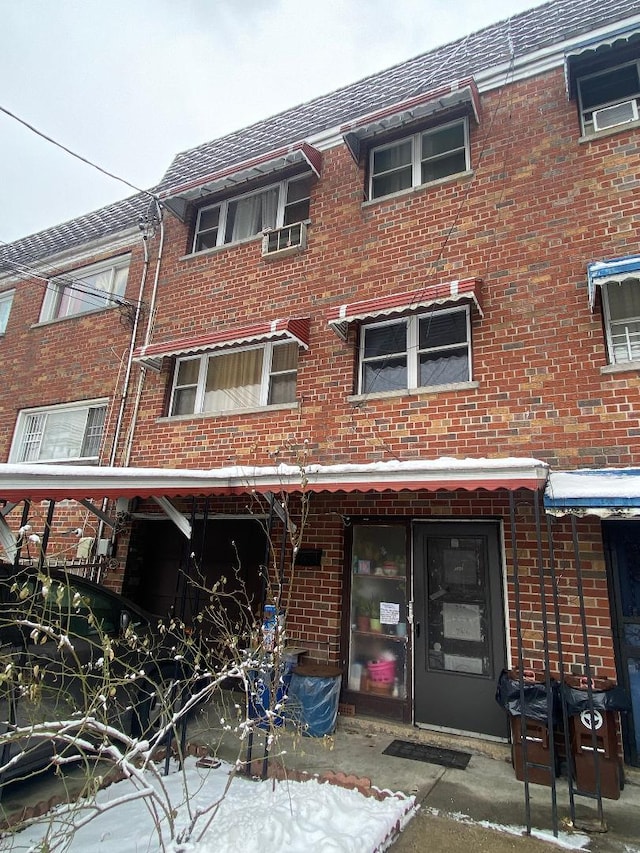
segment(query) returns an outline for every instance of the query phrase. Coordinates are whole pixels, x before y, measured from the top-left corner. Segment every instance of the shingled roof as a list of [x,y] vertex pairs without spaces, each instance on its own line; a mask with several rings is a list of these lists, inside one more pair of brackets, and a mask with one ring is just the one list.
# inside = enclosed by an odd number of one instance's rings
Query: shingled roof
[[[177,155],[154,193],[163,192],[248,159],[334,128],[353,119],[463,77],[481,74],[508,62],[638,15],[638,0],[552,0],[546,3],[313,100]],[[141,193],[0,248],[0,272],[15,270],[17,263],[28,264],[133,226],[149,207],[149,196]]]

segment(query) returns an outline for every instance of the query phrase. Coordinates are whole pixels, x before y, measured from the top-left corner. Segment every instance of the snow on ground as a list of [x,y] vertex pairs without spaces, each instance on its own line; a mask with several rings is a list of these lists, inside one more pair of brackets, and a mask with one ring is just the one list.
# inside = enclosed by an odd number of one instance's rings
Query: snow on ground
[[[167,798],[176,809],[176,837],[189,820],[189,811],[208,807],[222,798],[221,805],[210,821],[211,812],[201,817],[191,842],[167,844],[167,850],[173,853],[262,853],[266,850],[285,850],[289,853],[307,853],[314,851],[329,853],[372,853],[386,849],[396,826],[404,826],[416,810],[415,798],[401,794],[381,800],[363,795],[356,791],[317,781],[295,782],[252,781],[236,776],[224,795],[232,766],[223,762],[218,768],[197,768],[195,759],[187,759],[183,773],[176,770],[160,780],[166,791]],[[98,792],[96,802],[102,813],[76,830],[68,850],[74,853],[85,853],[89,850],[105,853],[149,853],[162,849],[153,821],[143,801],[130,799],[134,789],[127,779]],[[89,811],[73,805],[59,808],[9,839],[6,849],[0,839],[0,850],[23,851],[45,849],[42,842],[46,835],[50,843],[57,834],[69,834],[70,823],[77,827]],[[167,821],[163,820],[163,836],[168,843]],[[190,796],[188,806],[185,795],[187,790]],[[160,783],[157,779],[153,784],[158,790]],[[120,804],[108,809],[117,799]]]

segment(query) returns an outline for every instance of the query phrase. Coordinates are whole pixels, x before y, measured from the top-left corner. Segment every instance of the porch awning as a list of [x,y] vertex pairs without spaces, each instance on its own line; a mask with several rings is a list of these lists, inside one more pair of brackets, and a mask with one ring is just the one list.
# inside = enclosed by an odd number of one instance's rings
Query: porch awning
[[309,318],[289,318],[262,322],[251,326],[221,331],[216,331],[194,337],[167,341],[139,347],[134,350],[133,360],[157,371],[161,370],[162,360],[166,357],[194,354],[244,345],[274,341],[285,341],[294,342],[305,349],[309,346]]
[[[259,494],[302,491],[302,475],[299,466],[236,466],[205,470],[76,466],[58,464],[46,465],[0,463],[0,501],[106,498],[160,497]],[[475,459],[440,458],[435,460],[390,461],[361,464],[309,465],[305,470],[306,490],[314,493],[458,490],[543,489],[549,466],[533,458]]]
[[348,328],[351,323],[395,316],[433,307],[442,307],[462,302],[470,302],[482,317],[480,293],[481,278],[468,278],[463,280],[456,280],[441,284],[427,285],[418,290],[340,305],[330,309],[328,315],[328,324],[341,338],[346,339]]
[[341,126],[340,131],[346,144],[356,163],[360,161],[360,143],[370,139],[381,133],[400,128],[419,120],[458,107],[464,107],[479,123],[480,107],[480,100],[477,87],[472,77],[467,77],[365,115]]
[[595,306],[598,286],[606,285],[613,282],[620,283],[627,281],[634,281],[640,285],[640,255],[635,255],[591,263],[587,265],[589,306],[593,312]]
[[298,165],[305,166],[319,177],[321,173],[322,161],[322,153],[305,141],[302,141],[270,151],[256,157],[237,163],[170,189],[161,194],[160,200],[184,222],[188,214],[189,203],[202,197],[223,191],[230,191],[250,182],[267,177],[275,176],[287,168]]
[[576,97],[576,83],[579,76],[589,70],[592,65],[602,59],[610,61],[614,65],[621,64],[620,51],[635,42],[640,41],[640,16],[636,16],[635,22],[580,42],[565,52],[565,80],[567,95],[570,100]]
[[640,516],[640,468],[579,469],[569,472],[550,472],[544,496],[544,505],[546,513],[558,516],[570,514],[583,516],[591,515],[603,518],[614,517],[631,517]]

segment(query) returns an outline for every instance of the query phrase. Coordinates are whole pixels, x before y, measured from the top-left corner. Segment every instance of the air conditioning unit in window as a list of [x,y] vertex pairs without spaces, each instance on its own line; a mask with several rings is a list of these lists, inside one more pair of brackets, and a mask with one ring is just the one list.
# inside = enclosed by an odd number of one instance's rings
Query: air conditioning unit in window
[[638,110],[636,100],[631,100],[593,111],[592,117],[594,130],[598,131],[610,128],[639,119],[638,118]]
[[307,225],[303,221],[265,232],[262,241],[262,257],[276,256],[280,256],[304,249],[307,244]]

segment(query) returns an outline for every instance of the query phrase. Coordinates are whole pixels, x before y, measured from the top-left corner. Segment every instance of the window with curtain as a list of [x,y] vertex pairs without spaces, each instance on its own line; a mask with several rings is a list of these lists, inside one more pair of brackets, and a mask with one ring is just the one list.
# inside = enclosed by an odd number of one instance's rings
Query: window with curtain
[[373,148],[370,153],[369,170],[369,198],[376,199],[467,171],[470,167],[470,160],[467,119],[465,118],[423,132],[403,137],[391,143]]
[[51,279],[47,284],[40,316],[40,322],[75,316],[117,305],[124,295],[128,276],[130,257],[125,256],[116,259],[82,268]]
[[364,325],[361,330],[359,393],[366,394],[435,387],[468,382],[471,378],[471,344],[469,307],[465,307],[406,317],[398,320]]
[[618,364],[630,362],[640,362],[640,279],[630,279],[619,283],[613,281],[602,287],[603,314],[607,341],[609,360],[610,364]]
[[206,353],[198,356],[179,359],[176,365],[169,414],[173,416],[203,413],[218,413],[295,402],[298,356],[298,343],[269,342],[260,346],[228,350],[218,353]]
[[6,330],[15,291],[11,290],[0,293],[0,335],[4,334]]
[[11,462],[84,461],[93,461],[98,459],[104,430],[107,407],[106,401],[49,407],[35,410],[25,410],[19,414],[10,457]]
[[201,208],[197,215],[192,252],[194,253],[224,245],[239,242],[260,235],[265,231],[307,220],[309,216],[310,201],[311,175],[306,175],[282,181],[256,192],[224,200],[216,204]]

